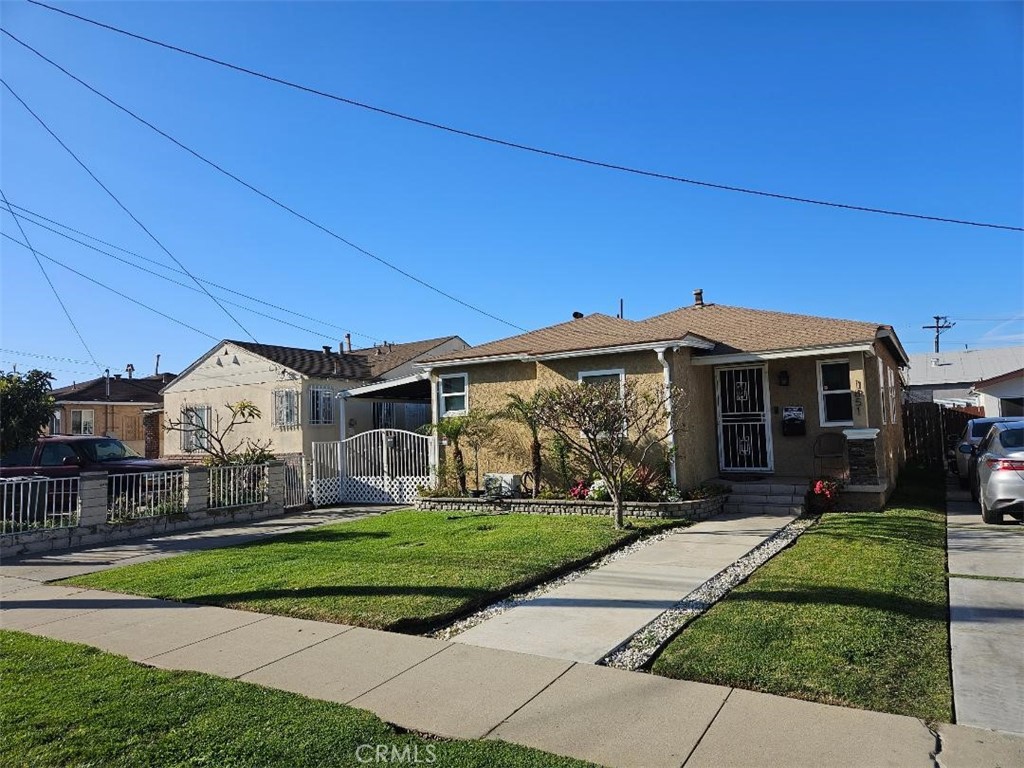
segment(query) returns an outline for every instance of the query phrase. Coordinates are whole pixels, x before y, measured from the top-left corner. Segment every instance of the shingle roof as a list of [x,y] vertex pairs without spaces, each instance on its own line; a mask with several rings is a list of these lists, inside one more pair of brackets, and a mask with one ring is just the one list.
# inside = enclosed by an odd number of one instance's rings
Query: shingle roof
[[856,343],[873,341],[880,329],[891,327],[875,323],[744,308],[715,304],[687,306],[646,320],[643,324],[665,329],[672,329],[677,335],[687,331],[716,341],[716,348],[707,354],[726,354],[740,352],[760,352]]
[[995,377],[1014,370],[1024,367],[1024,346],[968,350],[958,350],[936,353],[921,353],[912,355],[907,378],[908,386],[930,386],[950,384],[970,384]]
[[[142,402],[147,403],[163,403],[163,396],[159,393],[163,387],[176,377],[170,373],[138,378],[109,378],[110,395],[109,402],[120,403]],[[89,402],[108,401],[107,392],[107,381],[103,376],[95,379],[52,390],[52,394],[57,402]]]
[[836,319],[710,304],[688,306],[642,321],[631,321],[598,314],[439,356],[428,358],[423,362],[441,362],[492,356],[526,354],[536,355],[684,339],[689,335],[713,341],[716,347],[706,354],[726,354],[742,352],[756,352],[872,342],[881,330],[892,327],[875,323]]
[[308,349],[231,340],[227,342],[307,376],[318,378],[331,378],[369,380],[380,378],[390,371],[457,337],[449,336],[433,339],[354,350],[343,354],[333,349],[328,353],[321,349]]
[[570,351],[584,350],[680,339],[673,331],[650,327],[640,322],[625,320],[599,313],[595,313],[581,318],[458,351],[427,358],[425,362],[456,360],[470,358],[510,355],[539,355]]

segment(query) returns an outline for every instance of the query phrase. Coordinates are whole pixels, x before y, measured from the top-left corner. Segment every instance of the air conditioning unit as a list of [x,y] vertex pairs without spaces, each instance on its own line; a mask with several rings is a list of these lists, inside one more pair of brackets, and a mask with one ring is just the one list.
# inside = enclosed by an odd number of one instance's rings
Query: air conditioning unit
[[513,474],[486,473],[483,478],[485,494],[488,497],[519,497],[521,490],[521,475]]

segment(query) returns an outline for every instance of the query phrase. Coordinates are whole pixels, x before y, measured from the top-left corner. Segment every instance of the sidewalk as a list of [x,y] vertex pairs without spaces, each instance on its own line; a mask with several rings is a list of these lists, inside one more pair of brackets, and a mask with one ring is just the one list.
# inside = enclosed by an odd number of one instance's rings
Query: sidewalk
[[[979,508],[967,491],[959,489],[954,478],[947,478],[947,542],[949,582],[951,656],[955,716],[958,723],[1020,734],[1024,734],[1024,532],[1019,524],[987,525],[981,520]],[[1017,581],[996,580],[985,576]]]
[[[938,738],[923,722],[912,718],[817,704],[752,692],[431,639],[207,606],[199,606],[40,583],[4,575],[0,580],[0,626],[58,639],[81,642],[158,667],[201,671],[363,708],[405,728],[446,737],[499,739],[613,766],[851,766],[933,767]],[[953,768],[1015,765],[1024,763],[1024,740],[960,726],[939,726],[939,765]]]
[[596,662],[633,636],[637,631],[795,519],[791,514],[744,514],[719,516],[676,531],[662,539],[589,572],[579,578],[487,620],[454,637],[455,642],[580,662]]

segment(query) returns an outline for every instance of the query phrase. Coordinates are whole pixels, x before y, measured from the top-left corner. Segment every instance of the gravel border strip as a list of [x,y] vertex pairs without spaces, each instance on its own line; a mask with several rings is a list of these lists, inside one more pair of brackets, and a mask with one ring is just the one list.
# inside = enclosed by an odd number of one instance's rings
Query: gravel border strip
[[638,551],[679,532],[687,530],[690,526],[681,526],[665,532],[642,538],[597,560],[590,564],[553,580],[544,583],[526,592],[512,595],[485,607],[477,612],[431,632],[426,636],[449,641],[456,636],[487,620],[541,596],[565,584],[571,583],[593,570]]
[[816,517],[802,516],[791,522],[745,555],[704,583],[640,630],[625,643],[596,663],[598,664],[631,671],[640,670],[683,628],[710,608],[773,556],[790,545],[800,535],[817,521]]

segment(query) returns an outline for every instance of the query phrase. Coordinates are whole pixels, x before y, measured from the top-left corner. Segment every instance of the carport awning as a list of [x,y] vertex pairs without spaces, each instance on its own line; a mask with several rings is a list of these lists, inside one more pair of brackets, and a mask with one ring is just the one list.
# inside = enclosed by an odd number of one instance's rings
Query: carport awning
[[393,401],[405,401],[427,403],[431,402],[431,387],[429,379],[425,374],[414,374],[402,378],[380,382],[348,390],[344,394],[350,398],[371,399]]

